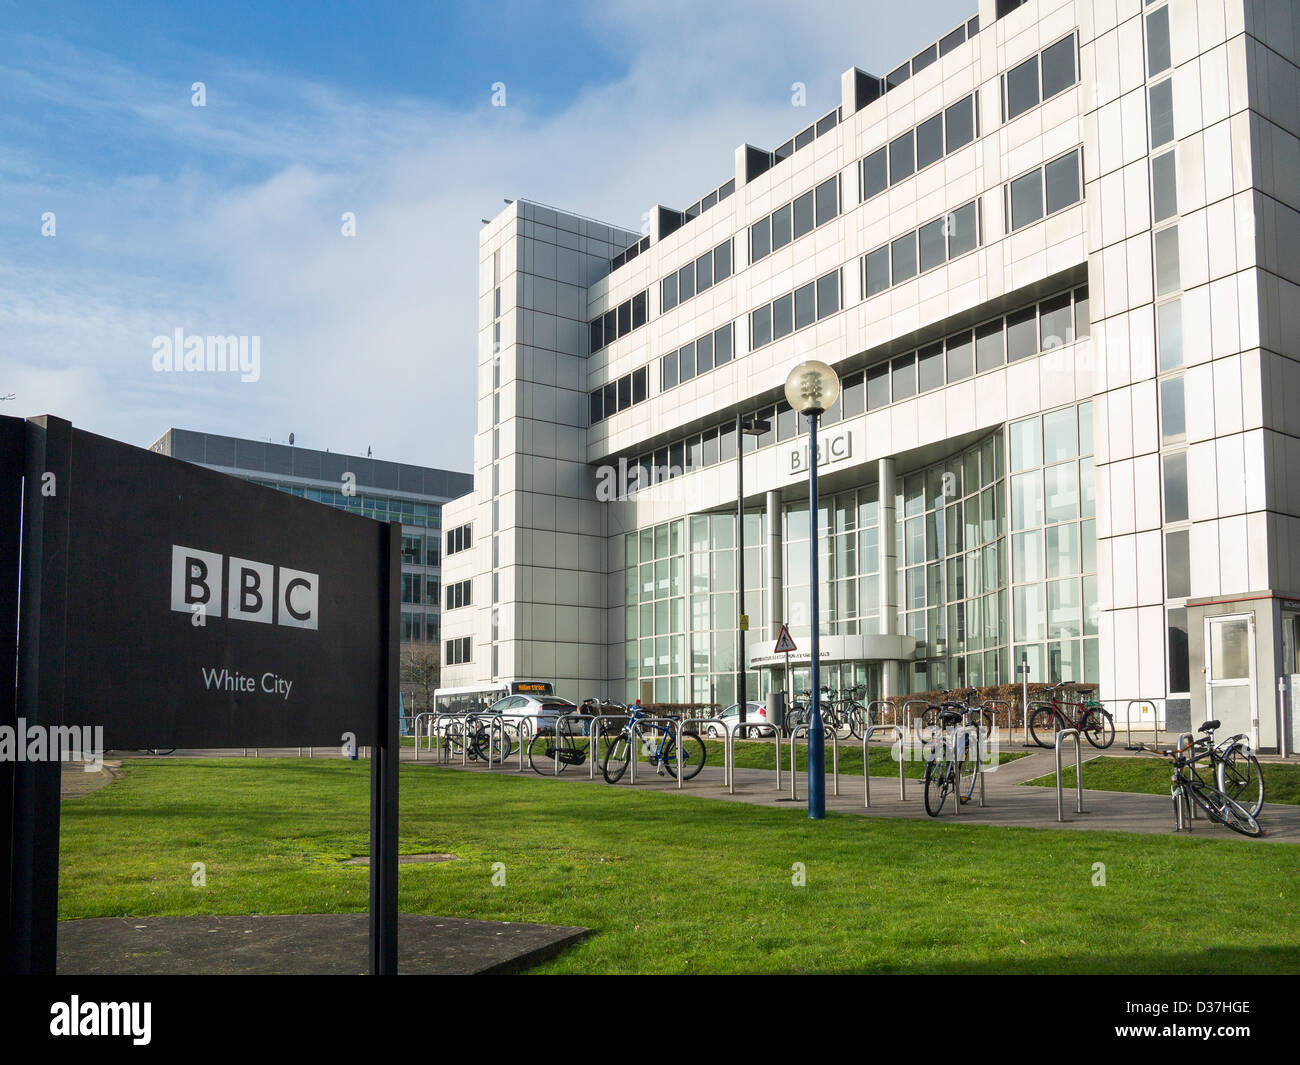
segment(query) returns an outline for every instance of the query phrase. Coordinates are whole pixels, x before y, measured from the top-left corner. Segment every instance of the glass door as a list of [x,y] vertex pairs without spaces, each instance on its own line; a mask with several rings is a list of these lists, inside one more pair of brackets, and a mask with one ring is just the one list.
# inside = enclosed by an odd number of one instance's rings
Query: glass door
[[1206,617],[1205,624],[1207,719],[1217,719],[1222,723],[1218,734],[1225,736],[1240,733],[1250,733],[1253,745],[1259,740],[1252,730],[1255,702],[1255,635],[1253,614]]

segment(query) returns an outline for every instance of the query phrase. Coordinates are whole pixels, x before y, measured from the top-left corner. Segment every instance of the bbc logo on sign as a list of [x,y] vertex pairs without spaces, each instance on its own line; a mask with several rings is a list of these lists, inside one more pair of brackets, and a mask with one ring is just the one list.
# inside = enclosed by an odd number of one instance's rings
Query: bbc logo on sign
[[[223,609],[223,586],[225,614],[232,619],[316,630],[318,625],[319,581],[317,574],[231,556],[228,562],[222,554],[173,545],[171,584],[171,610],[193,615],[199,606],[207,617],[221,617]],[[228,580],[222,581],[228,569]]]

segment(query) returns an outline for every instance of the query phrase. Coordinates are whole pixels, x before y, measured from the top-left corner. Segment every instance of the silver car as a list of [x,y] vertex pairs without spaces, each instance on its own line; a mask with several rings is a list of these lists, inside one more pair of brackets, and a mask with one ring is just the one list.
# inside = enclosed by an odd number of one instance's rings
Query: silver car
[[[545,730],[554,731],[560,715],[578,712],[578,706],[558,696],[547,695],[517,694],[502,698],[490,706],[488,713],[504,715],[507,725],[518,722],[522,719],[527,721],[533,735]],[[567,722],[565,731],[577,731],[581,728],[577,722]]]
[[[741,704],[737,703],[727,707],[709,721],[700,726],[701,731],[709,738],[720,738],[727,732],[734,733],[740,725],[739,713]],[[746,721],[740,737],[755,737],[772,735],[774,731],[772,726],[761,728],[754,727],[768,725],[768,713],[765,704],[752,701],[746,703]]]

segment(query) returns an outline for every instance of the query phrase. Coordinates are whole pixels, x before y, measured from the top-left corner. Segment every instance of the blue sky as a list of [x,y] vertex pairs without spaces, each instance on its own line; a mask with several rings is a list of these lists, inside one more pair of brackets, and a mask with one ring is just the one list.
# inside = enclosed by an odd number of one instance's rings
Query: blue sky
[[[853,65],[883,73],[975,11],[975,0],[936,0],[909,8],[876,0],[800,3],[546,3],[18,3],[0,0],[0,345],[1,414],[58,413],[91,430],[146,445],[170,425],[298,443],[468,470],[473,435],[477,232],[508,198],[530,198],[635,228],[651,203],[687,204],[729,177],[736,144],[775,144],[837,104],[840,72]],[[181,327],[188,334],[259,335],[263,373],[256,383],[202,374],[159,375],[152,368],[153,339]],[[807,84],[807,108],[791,106],[793,81]],[[340,235],[341,213],[356,214],[357,236]],[[507,107],[491,107],[491,86],[505,83]],[[191,106],[191,84],[205,83],[206,107]],[[53,213],[56,234],[42,236],[42,218]]]

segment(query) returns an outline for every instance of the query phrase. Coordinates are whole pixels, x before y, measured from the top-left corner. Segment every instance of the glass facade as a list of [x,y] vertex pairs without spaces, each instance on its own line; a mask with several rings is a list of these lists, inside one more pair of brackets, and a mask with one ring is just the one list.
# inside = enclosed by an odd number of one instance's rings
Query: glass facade
[[[1032,680],[1098,679],[1096,546],[1091,402],[1021,419],[946,460],[899,475],[895,500],[897,629],[916,638],[916,652],[902,670],[903,692],[1010,683],[1022,655],[1029,660]],[[698,514],[625,534],[625,671],[627,699],[647,695],[659,702],[733,703],[738,649],[735,514]],[[820,503],[819,632],[829,637],[882,633],[882,572],[879,485],[874,483],[824,496]],[[809,565],[810,524],[807,500],[791,500],[781,508],[784,591],[780,614],[799,645],[811,633]],[[768,640],[771,606],[766,600],[766,512],[746,513],[745,600],[751,642]],[[880,663],[834,663],[824,671],[828,685],[866,683],[872,698],[880,695]],[[749,698],[765,696],[772,678],[762,671],[748,674]],[[795,689],[807,684],[806,669],[793,677]]]

